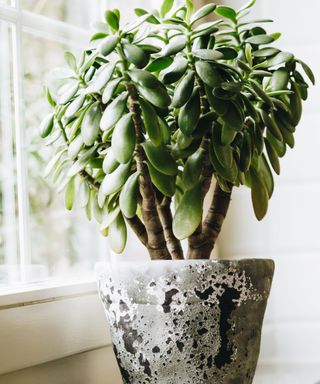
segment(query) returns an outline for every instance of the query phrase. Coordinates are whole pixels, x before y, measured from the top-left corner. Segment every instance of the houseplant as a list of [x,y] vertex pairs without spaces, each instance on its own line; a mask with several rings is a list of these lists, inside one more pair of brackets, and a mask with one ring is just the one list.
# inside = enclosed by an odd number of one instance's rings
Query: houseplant
[[[273,274],[273,262],[269,260],[213,261],[209,259],[227,213],[233,188],[244,185],[250,188],[255,215],[259,221],[265,216],[274,187],[273,172],[280,174],[279,158],[285,155],[287,147],[294,147],[294,133],[301,117],[303,100],[308,97],[308,85],[299,69],[303,70],[313,83],[314,78],[310,68],[292,54],[269,46],[281,36],[277,33],[269,34],[259,25],[271,20],[244,21],[255,0],[238,10],[210,3],[194,13],[192,1],[187,0],[185,5],[175,7],[174,0],[165,0],[159,13],[136,9],[137,21],[121,28],[119,10],[106,11],[105,19],[78,61],[70,51],[65,56],[69,69],[49,79],[47,97],[54,110],[41,124],[41,136],[56,146],[56,151],[46,170],[65,192],[66,208],[72,209],[77,190],[81,206],[99,222],[102,232],[109,237],[111,248],[117,253],[124,251],[129,225],[148,250],[152,263],[122,263],[107,266],[101,271],[100,286],[102,298],[112,327],[114,348],[125,383],[234,383],[252,383],[259,350],[261,325]],[[203,202],[214,177],[217,183],[208,213],[203,213]],[[223,19],[207,22],[202,20],[214,13]],[[188,242],[188,251],[184,252],[181,243],[186,238]]]

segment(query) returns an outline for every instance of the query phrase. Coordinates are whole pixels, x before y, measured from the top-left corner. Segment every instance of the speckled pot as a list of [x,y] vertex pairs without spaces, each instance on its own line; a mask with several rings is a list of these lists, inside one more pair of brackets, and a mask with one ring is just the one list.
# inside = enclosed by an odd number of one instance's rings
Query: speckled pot
[[137,263],[123,262],[97,265],[100,292],[110,326],[114,349],[122,375],[124,384],[252,384],[259,354],[261,329],[274,271],[273,260],[249,259],[237,261],[220,260],[158,261]]

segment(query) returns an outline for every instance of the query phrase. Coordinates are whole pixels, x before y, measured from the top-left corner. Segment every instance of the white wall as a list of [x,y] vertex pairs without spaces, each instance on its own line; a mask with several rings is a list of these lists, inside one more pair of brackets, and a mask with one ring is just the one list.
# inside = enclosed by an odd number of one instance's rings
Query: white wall
[[257,0],[254,16],[274,19],[275,23],[268,26],[274,31],[280,31],[284,34],[278,44],[283,50],[291,51],[298,57],[307,62],[313,68],[318,81],[317,86],[310,89],[310,99],[304,105],[304,115],[296,134],[296,146],[294,150],[290,150],[281,163],[282,169],[281,177],[276,177],[276,187],[267,218],[259,224],[255,219],[252,210],[249,191],[243,189],[237,190],[234,194],[230,212],[225,224],[220,242],[220,256],[224,258],[237,257],[266,257],[276,259],[276,272],[265,324],[263,345],[261,359],[267,361],[295,363],[314,362],[320,366],[319,344],[320,340],[320,302],[319,298],[320,286],[320,156],[320,86],[320,42],[319,25],[320,1],[310,0]]

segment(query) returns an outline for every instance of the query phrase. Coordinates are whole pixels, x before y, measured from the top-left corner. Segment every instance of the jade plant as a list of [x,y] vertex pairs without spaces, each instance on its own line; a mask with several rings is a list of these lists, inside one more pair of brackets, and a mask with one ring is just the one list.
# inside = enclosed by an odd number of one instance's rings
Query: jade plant
[[[191,0],[176,7],[174,0],[164,0],[160,11],[134,10],[138,18],[132,24],[122,26],[118,9],[106,10],[104,22],[98,23],[99,31],[93,35],[78,61],[71,52],[64,53],[68,69],[56,71],[47,84],[47,99],[54,110],[41,123],[41,136],[56,149],[46,171],[65,193],[66,209],[72,209],[76,195],[90,220],[93,215],[99,224],[102,233],[109,237],[111,247],[117,254],[124,251],[129,225],[147,249],[151,259],[209,259],[227,213],[233,188],[244,185],[251,189],[253,208],[258,221],[265,216],[274,188],[273,174],[280,174],[279,159],[285,155],[287,147],[294,147],[294,133],[302,115],[302,101],[308,98],[308,86],[304,74],[314,83],[314,75],[307,65],[290,53],[284,52],[273,46],[281,33],[268,34],[261,25],[272,20],[246,20],[254,0],[237,11],[229,7],[209,3],[196,11]],[[210,188],[215,179],[214,193],[208,212],[203,209],[204,199]],[[185,256],[180,242],[184,239],[188,239],[188,250]]]

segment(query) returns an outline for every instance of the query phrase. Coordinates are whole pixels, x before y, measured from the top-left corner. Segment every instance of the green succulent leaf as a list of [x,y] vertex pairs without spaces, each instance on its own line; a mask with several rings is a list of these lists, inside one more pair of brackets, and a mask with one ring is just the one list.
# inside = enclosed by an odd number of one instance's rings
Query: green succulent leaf
[[254,211],[256,217],[259,221],[263,219],[267,212],[268,208],[268,202],[269,198],[267,189],[266,189],[265,185],[259,176],[259,175],[253,168],[250,173],[251,177],[251,195]]
[[75,56],[71,52],[67,51],[66,51],[64,55],[65,60],[67,64],[70,68],[71,69],[76,73],[77,73],[77,65]]
[[106,175],[102,182],[100,187],[101,191],[102,194],[108,196],[112,194],[120,191],[122,187],[125,183],[130,173],[131,163],[131,162],[126,163],[128,164],[121,164],[111,173]]
[[264,45],[269,44],[275,40],[271,35],[259,34],[260,35],[255,35],[250,37],[245,40],[246,43],[257,45]]
[[270,92],[276,91],[288,89],[287,88],[289,80],[289,73],[284,69],[278,69],[273,73],[270,81],[268,85],[268,91],[272,91]]
[[194,56],[203,60],[212,61],[216,61],[220,59],[224,58],[224,54],[221,52],[217,50],[205,49],[198,49],[192,52]]
[[265,143],[267,154],[272,167],[276,173],[277,174],[279,175],[280,173],[280,165],[279,158],[277,153],[271,144],[266,140]]
[[71,178],[67,184],[65,191],[65,206],[67,210],[71,211],[73,207],[75,196],[75,179],[73,178]]
[[121,213],[119,213],[115,220],[110,224],[108,233],[109,243],[112,249],[115,253],[120,254],[124,251],[126,245],[127,239],[127,229],[125,221]]
[[79,196],[80,206],[83,208],[85,208],[89,201],[90,197],[90,188],[88,182],[84,179],[83,179],[79,187]]
[[171,154],[167,150],[165,147],[156,147],[149,141],[145,141],[142,145],[145,151],[147,158],[153,166],[155,168],[160,172],[164,174],[169,176],[173,176],[177,175],[178,171],[177,165]]
[[237,14],[235,10],[229,7],[223,6],[219,6],[215,9],[215,13],[219,15],[220,16],[224,17],[233,21],[234,22],[236,22],[237,16]]
[[114,156],[119,163],[125,164],[129,162],[132,157],[136,143],[136,139],[135,130],[132,119],[132,114],[128,113],[121,118],[116,125],[112,137],[112,149]]
[[294,55],[292,53],[286,52],[279,52],[277,55],[269,59],[268,60],[267,62],[269,67],[271,67],[278,66],[278,65],[290,62],[294,59]]
[[209,15],[216,9],[216,5],[212,3],[213,4],[207,4],[202,7],[191,16],[190,20],[191,26],[199,20]]
[[181,108],[190,98],[192,94],[194,87],[195,76],[193,71],[189,71],[183,78],[176,87],[174,91],[174,95],[172,101],[172,106],[175,108]]
[[155,147],[158,147],[162,142],[162,134],[157,114],[154,108],[150,103],[145,100],[141,98],[139,101],[142,112],[143,120],[146,131],[150,140]]
[[173,59],[170,57],[159,57],[150,63],[146,68],[147,71],[152,72],[158,72],[163,70],[167,68],[173,63]]
[[162,82],[165,84],[171,84],[176,82],[184,75],[187,70],[188,66],[188,62],[185,58],[180,58],[173,62],[173,64],[162,73]]
[[202,171],[203,160],[204,156],[204,150],[200,147],[196,152],[189,156],[185,164],[182,176],[183,183],[186,189],[188,189],[192,188],[198,184],[199,182]]
[[127,92],[123,92],[123,93],[116,97],[107,107],[103,113],[100,123],[100,127],[102,131],[106,131],[109,130],[119,121],[125,110],[127,102],[128,94]]
[[103,92],[102,97],[102,103],[104,104],[108,104],[111,100],[115,93],[117,88],[121,82],[121,78],[115,78],[108,83]]
[[170,176],[158,171],[150,162],[147,162],[147,164],[152,183],[153,183],[158,190],[165,196],[171,197],[174,195],[176,187],[175,182],[175,176]]
[[119,198],[119,202],[120,208],[125,217],[130,218],[135,217],[137,210],[138,199],[139,181],[139,176],[140,176],[139,172],[136,172],[130,176],[123,187],[120,194]]
[[104,56],[107,56],[114,51],[118,43],[119,39],[119,37],[115,35],[114,35],[104,38],[98,47],[99,52]]
[[49,136],[53,129],[54,125],[54,114],[52,113],[50,113],[43,119],[40,125],[40,134],[42,138]]
[[193,234],[199,225],[202,219],[203,207],[202,209],[201,189],[201,185],[199,184],[194,187],[189,189],[185,192],[178,206],[173,219],[173,231],[175,236],[180,240],[184,239],[188,237]]
[[163,19],[168,13],[169,13],[172,8],[174,4],[174,0],[164,0],[162,4],[160,14]]
[[106,155],[103,161],[102,167],[105,174],[109,174],[113,172],[119,165],[120,164],[117,160],[114,154],[114,152],[111,147],[106,154]]
[[199,89],[195,88],[194,92],[186,104],[180,109],[178,119],[178,123],[181,130],[185,135],[190,135],[196,128],[200,118],[201,113],[200,98]]
[[127,59],[138,68],[144,68],[148,63],[149,59],[147,55],[143,49],[136,45],[130,44],[124,44],[124,53]]
[[161,54],[162,57],[166,57],[175,55],[181,51],[186,47],[186,38],[181,36],[177,37],[179,38],[175,38],[170,41],[169,44],[165,45],[166,46],[162,49]]
[[81,125],[81,133],[83,141],[87,146],[92,146],[98,137],[99,133],[100,123],[101,117],[102,115],[100,106],[96,103],[95,103],[88,109],[85,115]]
[[105,13],[105,18],[108,25],[110,26],[111,30],[116,31],[119,29],[119,19],[116,13],[110,10],[107,10]]
[[83,170],[89,162],[90,160],[93,156],[97,149],[97,145],[94,145],[94,146],[85,151],[77,161],[72,165],[67,174],[67,177],[71,178]]
[[315,77],[313,72],[309,66],[304,62],[301,60],[297,60],[298,63],[300,63],[304,71],[312,83],[314,86],[315,84]]
[[210,63],[201,61],[197,61],[195,67],[196,67],[196,71],[202,81],[206,84],[213,88],[217,87],[221,84],[222,80],[221,76],[218,70]]

